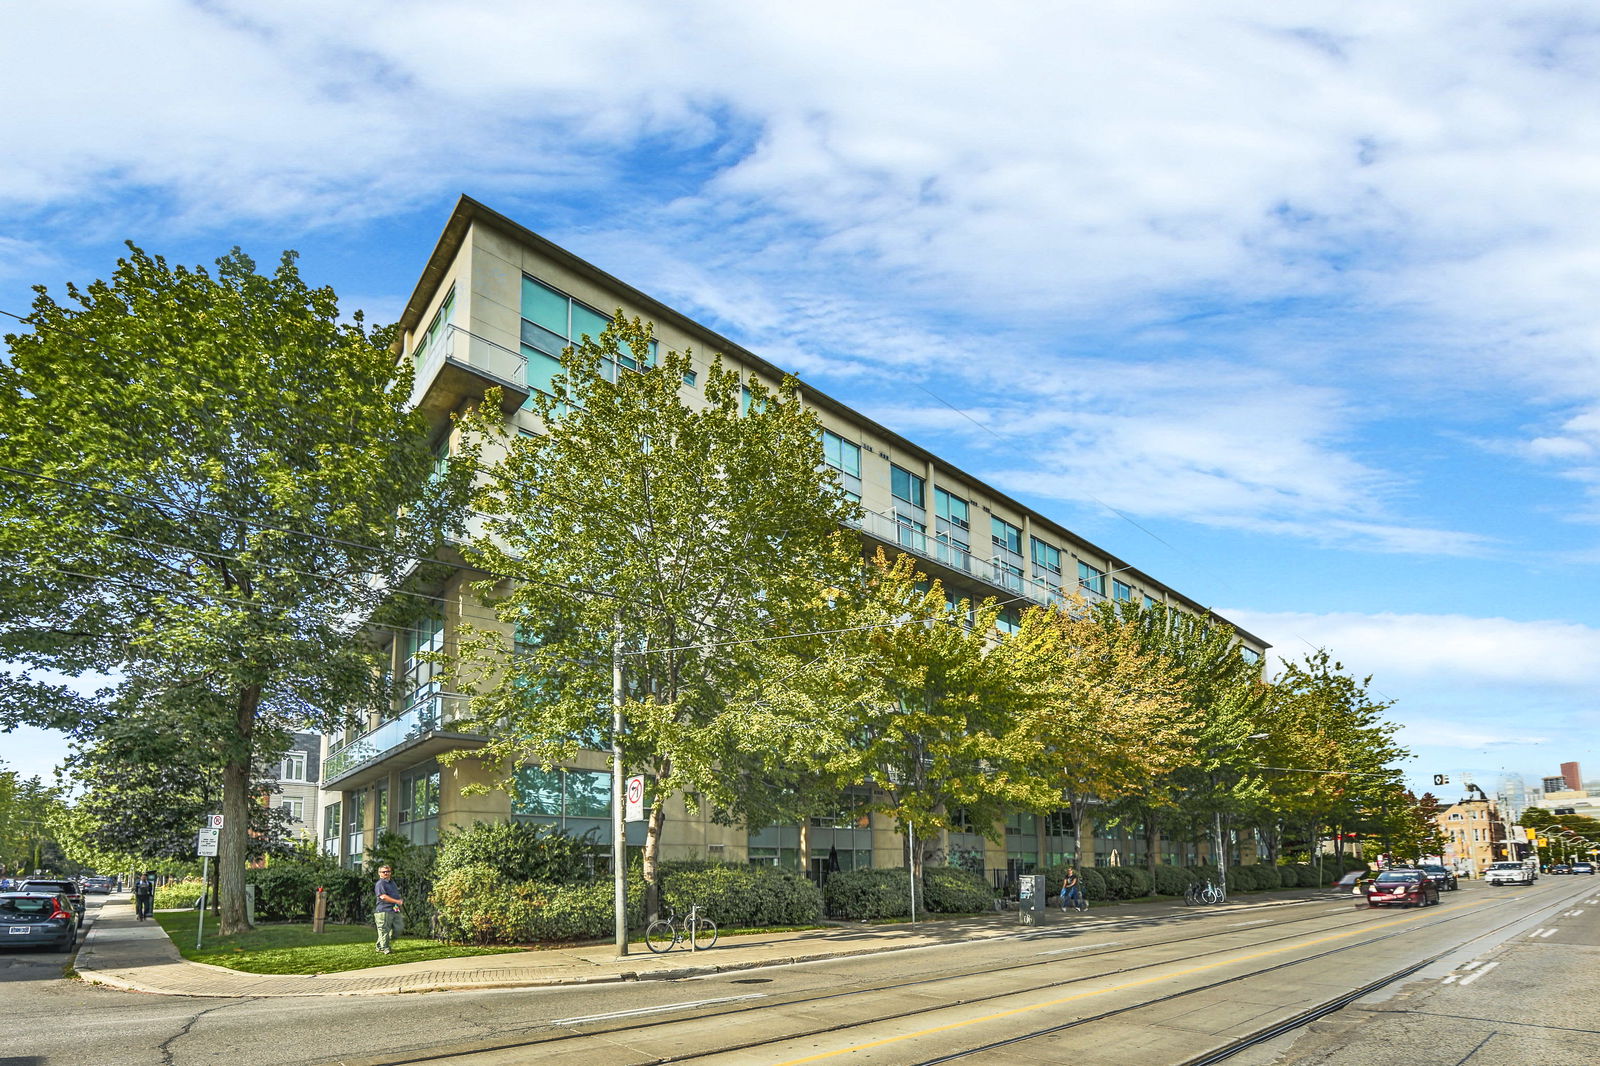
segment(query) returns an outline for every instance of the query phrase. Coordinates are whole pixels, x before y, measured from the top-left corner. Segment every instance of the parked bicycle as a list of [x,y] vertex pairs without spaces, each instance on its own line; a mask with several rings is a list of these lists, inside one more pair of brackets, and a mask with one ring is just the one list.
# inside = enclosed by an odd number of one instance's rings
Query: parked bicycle
[[1185,891],[1185,905],[1218,904],[1224,901],[1224,895],[1220,887],[1209,881],[1191,883]]
[[652,953],[663,953],[686,941],[692,950],[705,950],[715,945],[719,933],[714,922],[701,916],[697,904],[691,906],[687,914],[681,918],[669,907],[669,917],[651,922],[645,931],[645,943]]

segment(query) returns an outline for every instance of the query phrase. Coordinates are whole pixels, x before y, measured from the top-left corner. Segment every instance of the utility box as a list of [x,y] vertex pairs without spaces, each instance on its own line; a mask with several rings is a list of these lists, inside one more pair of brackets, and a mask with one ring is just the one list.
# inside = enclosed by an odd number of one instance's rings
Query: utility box
[[1022,925],[1035,926],[1043,924],[1046,906],[1046,880],[1043,874],[1020,875],[1018,884],[1019,914]]

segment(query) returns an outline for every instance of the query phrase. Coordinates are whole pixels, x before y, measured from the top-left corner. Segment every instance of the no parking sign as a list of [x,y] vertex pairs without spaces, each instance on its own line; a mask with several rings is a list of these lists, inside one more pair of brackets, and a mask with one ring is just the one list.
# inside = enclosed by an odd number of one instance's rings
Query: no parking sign
[[644,777],[640,775],[628,777],[625,782],[625,794],[624,817],[625,821],[644,821]]

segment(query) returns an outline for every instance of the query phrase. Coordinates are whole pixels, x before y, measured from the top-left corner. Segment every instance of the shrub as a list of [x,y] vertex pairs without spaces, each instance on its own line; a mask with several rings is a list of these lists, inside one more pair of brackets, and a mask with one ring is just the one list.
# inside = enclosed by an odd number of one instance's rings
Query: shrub
[[[1104,901],[1109,899],[1109,889],[1101,868],[1089,867],[1079,867],[1078,872],[1086,900],[1095,901]],[[1059,892],[1059,878],[1055,885]]]
[[1162,864],[1155,868],[1155,887],[1158,894],[1172,896],[1182,896],[1196,879],[1193,873],[1187,868]]
[[822,916],[823,894],[817,886],[798,873],[774,867],[706,862],[674,862],[661,864],[659,876],[663,900],[682,914],[697,903],[703,913],[722,929],[746,928],[817,923]]
[[200,878],[188,878],[157,886],[154,893],[152,907],[157,910],[186,909],[192,908],[201,895],[203,888]]
[[[1261,864],[1253,868],[1257,871],[1257,876],[1262,890],[1273,890],[1282,887],[1283,882],[1277,866],[1269,864]],[[1291,881],[1291,886],[1296,882]]]
[[849,920],[867,920],[910,916],[910,901],[907,871],[903,869],[865,868],[833,874],[827,881],[824,894],[828,914]]
[[278,860],[265,867],[246,871],[246,883],[256,885],[256,914],[259,921],[308,921],[312,918],[316,889],[320,886],[326,888],[328,920],[336,922],[358,923],[371,921],[374,904],[371,883],[358,871],[340,868],[332,859],[319,858],[310,860]]
[[[612,883],[575,884],[529,881],[511,883],[488,864],[472,864],[458,867],[437,880],[432,898],[436,910],[435,927],[441,940],[479,945],[600,940],[614,936],[614,900]],[[631,930],[644,926],[642,881],[631,880],[626,911]]]
[[508,882],[536,881],[556,883],[587,882],[590,878],[587,858],[592,840],[585,838],[567,837],[544,823],[480,822],[441,834],[433,875],[437,880],[462,867],[480,865],[489,866]]
[[1259,890],[1261,886],[1258,866],[1242,865],[1230,866],[1227,872],[1227,878],[1229,890],[1235,892],[1249,892]]
[[1132,899],[1148,895],[1152,884],[1152,878],[1148,871],[1139,867],[1112,866],[1096,869],[1106,884],[1106,898],[1114,900]]
[[982,875],[956,867],[924,868],[923,885],[923,903],[928,911],[943,913],[972,913],[992,911],[995,897],[994,889]]
[[1185,867],[1198,882],[1210,882],[1214,884],[1219,881],[1219,872],[1217,866],[1210,864],[1196,864]]

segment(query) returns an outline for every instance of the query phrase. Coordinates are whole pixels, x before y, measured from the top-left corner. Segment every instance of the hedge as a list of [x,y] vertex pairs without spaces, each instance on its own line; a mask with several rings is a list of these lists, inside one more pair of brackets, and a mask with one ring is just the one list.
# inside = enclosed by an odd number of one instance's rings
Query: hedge
[[[442,940],[480,945],[601,940],[614,935],[614,891],[611,882],[580,885],[530,881],[510,882],[493,867],[482,863],[459,866],[436,881],[432,898],[436,911],[436,930]],[[631,929],[643,926],[643,882],[633,881],[629,887],[627,912]]]
[[662,864],[659,873],[663,901],[683,914],[694,904],[722,930],[816,923],[822,918],[823,894],[816,885],[797,872],[761,865],[702,862],[671,862]]
[[1096,872],[1104,879],[1108,900],[1124,900],[1149,896],[1152,886],[1153,880],[1148,870],[1142,867],[1118,866],[1097,868]]
[[246,883],[256,885],[256,916],[259,921],[311,921],[317,887],[325,887],[327,896],[327,916],[330,921],[342,923],[366,923],[371,921],[374,909],[373,884],[359,871],[339,867],[331,860],[306,861],[278,860],[265,867],[246,870]]
[[1155,882],[1156,890],[1159,894],[1169,896],[1181,896],[1185,894],[1189,886],[1195,882],[1195,876],[1191,871],[1184,867],[1161,864],[1155,868]]
[[847,920],[867,921],[876,919],[908,917],[910,913],[909,875],[904,868],[866,868],[836,873],[829,877],[824,892],[827,914]]
[[964,914],[992,911],[996,896],[993,888],[982,875],[956,867],[933,867],[924,869],[922,903],[929,912]]
[[190,878],[157,886],[154,892],[152,907],[157,910],[192,909],[202,893],[203,885],[199,878]]
[[509,882],[538,881],[561,883],[579,883],[589,881],[588,858],[592,839],[565,836],[549,825],[542,823],[505,822],[477,822],[465,827],[441,833],[432,876],[438,880],[461,867],[484,865],[491,868]]

